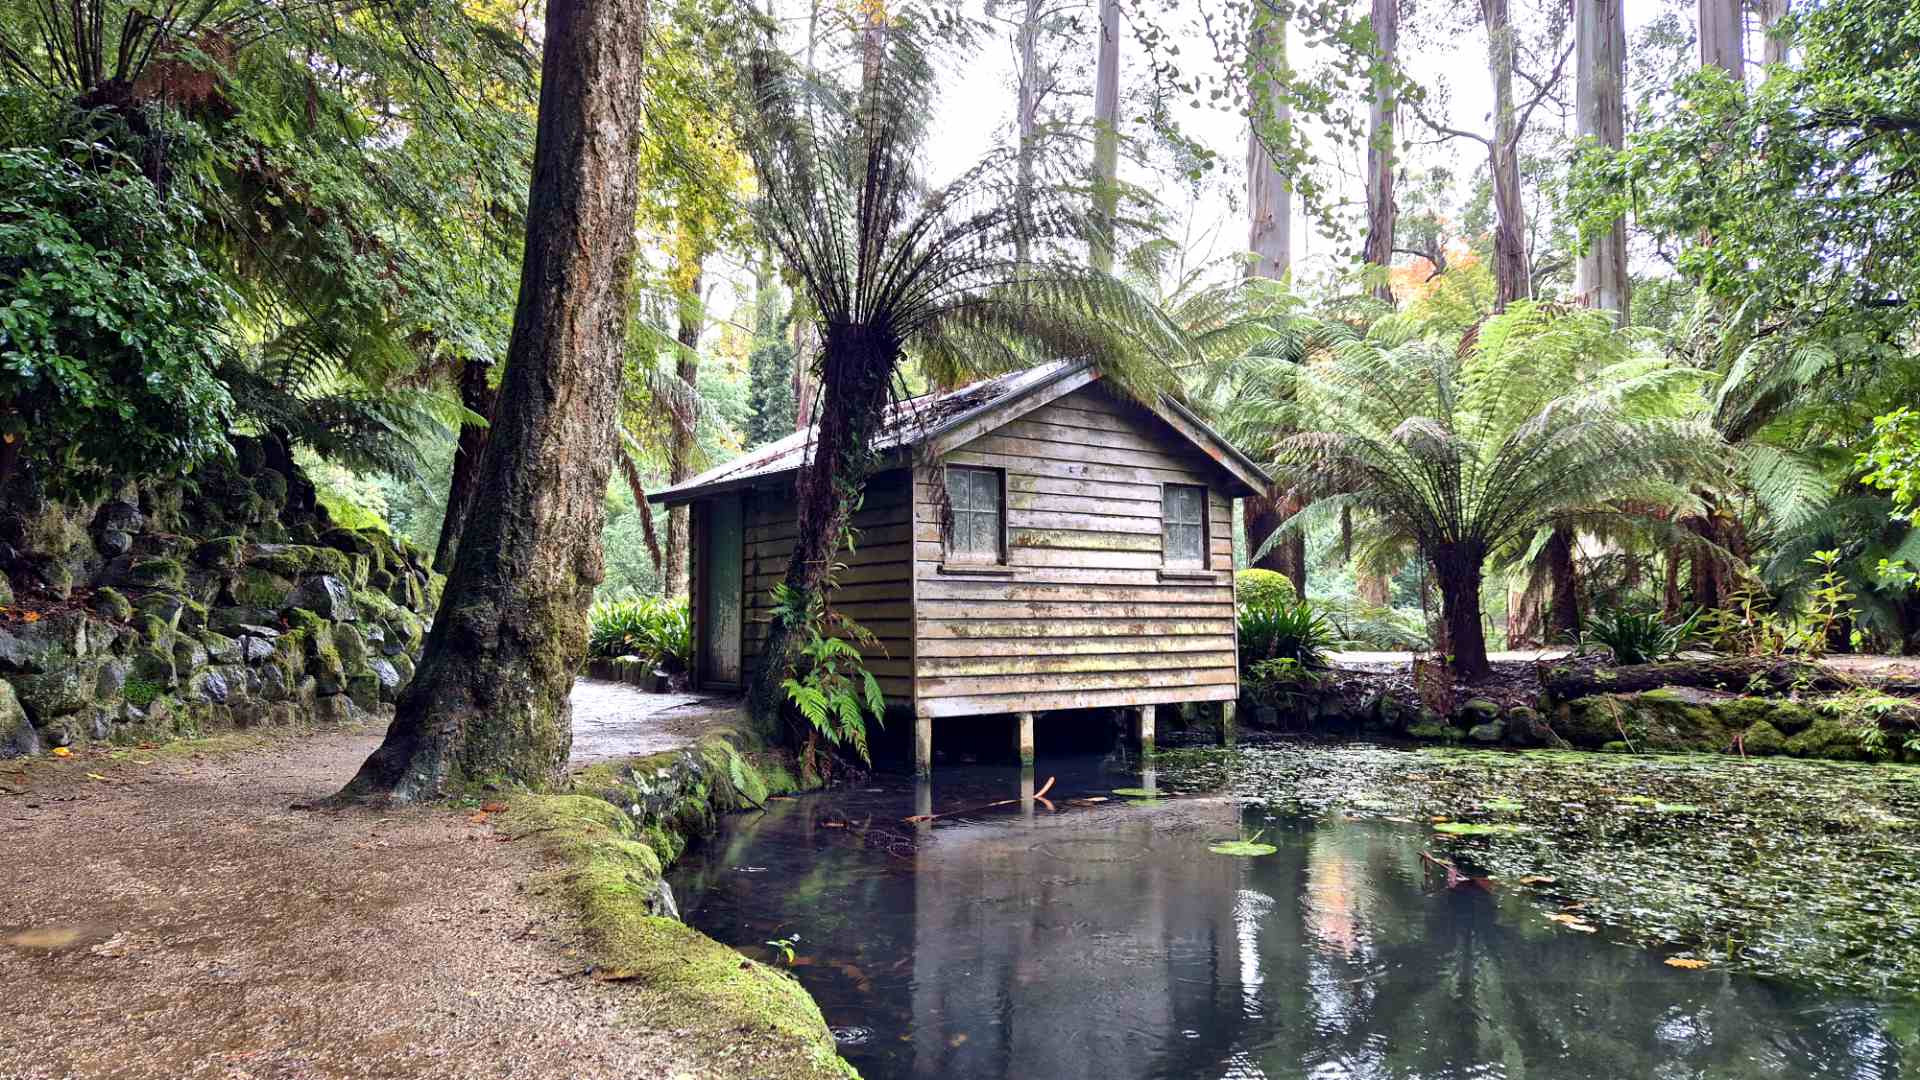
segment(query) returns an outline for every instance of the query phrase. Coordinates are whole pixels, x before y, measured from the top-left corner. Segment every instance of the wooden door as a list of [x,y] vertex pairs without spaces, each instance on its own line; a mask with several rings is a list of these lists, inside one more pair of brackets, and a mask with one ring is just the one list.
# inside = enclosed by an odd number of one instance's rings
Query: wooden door
[[706,686],[739,687],[742,679],[743,555],[744,525],[741,499],[737,496],[724,496],[705,503],[702,536],[701,613],[701,683]]

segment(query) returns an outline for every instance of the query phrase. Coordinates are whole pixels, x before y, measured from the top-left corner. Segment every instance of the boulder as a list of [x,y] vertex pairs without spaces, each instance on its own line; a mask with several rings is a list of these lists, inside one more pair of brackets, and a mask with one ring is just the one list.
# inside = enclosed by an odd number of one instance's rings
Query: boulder
[[339,623],[331,628],[333,640],[343,663],[349,671],[364,668],[371,654],[364,638],[354,626],[346,623]]
[[103,618],[117,622],[125,622],[131,619],[134,612],[133,606],[121,592],[109,586],[104,586],[97,589],[89,600],[89,608]]
[[[264,567],[248,566],[241,570],[226,583],[224,599],[231,602],[228,606],[258,611],[277,612],[287,605],[296,588],[293,578]],[[263,621],[257,617],[250,617],[247,621]],[[264,621],[273,621],[271,616]]]
[[203,630],[195,635],[200,642],[205,647],[209,662],[215,664],[227,664],[241,661],[241,650],[237,639],[209,630]]
[[17,676],[11,681],[19,703],[43,727],[53,718],[75,713],[94,701],[100,666],[99,662],[76,661],[39,674]]
[[239,658],[244,664],[253,665],[262,663],[274,654],[273,638],[254,634],[249,634],[236,639]]
[[136,561],[126,571],[126,580],[133,585],[148,588],[164,588],[179,589],[185,585],[185,569],[179,560],[168,557],[156,557]]
[[185,691],[186,696],[191,700],[220,704],[227,703],[234,689],[226,676],[218,668],[208,668],[195,674],[188,680]]
[[28,756],[42,752],[42,741],[40,735],[19,703],[11,685],[0,679],[0,759]]
[[175,639],[173,650],[174,668],[183,675],[189,675],[208,665],[211,658],[206,647],[198,641],[185,636],[180,636]]
[[125,686],[132,673],[132,664],[127,660],[111,656],[101,661],[96,681],[95,698],[101,701],[111,701],[121,696]]
[[23,674],[40,673],[86,656],[90,651],[88,619],[81,612],[63,611],[29,622],[19,623],[0,629],[0,674]]
[[348,676],[346,687],[346,694],[359,709],[369,712],[375,711],[382,701],[382,682],[379,676],[370,670],[364,670]]
[[1498,703],[1483,697],[1476,697],[1469,699],[1457,707],[1454,716],[1455,723],[1462,727],[1469,728],[1499,721],[1502,715],[1502,710]]
[[288,601],[288,606],[312,612],[324,619],[334,622],[346,622],[356,619],[351,590],[345,580],[330,574],[323,574],[304,580]]
[[285,577],[297,578],[312,574],[330,575],[345,579],[351,576],[352,564],[348,554],[334,549],[295,544],[260,544],[250,549],[246,556],[248,566],[269,571]]
[[1502,742],[1506,734],[1504,722],[1498,719],[1478,724],[1468,729],[1467,736],[1469,740],[1477,743],[1490,745]]
[[310,711],[314,719],[320,722],[345,725],[356,719],[353,701],[344,692],[320,696],[313,702]]
[[377,678],[379,685],[379,701],[391,704],[396,702],[404,683],[397,667],[389,660],[382,658],[376,658],[368,661],[368,670]]
[[225,536],[208,540],[194,549],[191,560],[198,565],[214,570],[235,571],[243,565],[245,549],[243,538],[236,536]]

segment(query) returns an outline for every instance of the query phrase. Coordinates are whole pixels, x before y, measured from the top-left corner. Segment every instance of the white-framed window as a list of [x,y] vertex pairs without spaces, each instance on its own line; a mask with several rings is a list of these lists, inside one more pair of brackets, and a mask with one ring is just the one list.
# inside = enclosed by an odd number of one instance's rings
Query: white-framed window
[[1202,567],[1206,564],[1208,551],[1207,504],[1207,489],[1202,485],[1166,484],[1163,488],[1163,560],[1168,566]]
[[951,562],[998,564],[1005,562],[1005,487],[1003,470],[990,468],[947,466],[946,471],[947,492],[952,518],[951,528],[947,538],[946,557]]

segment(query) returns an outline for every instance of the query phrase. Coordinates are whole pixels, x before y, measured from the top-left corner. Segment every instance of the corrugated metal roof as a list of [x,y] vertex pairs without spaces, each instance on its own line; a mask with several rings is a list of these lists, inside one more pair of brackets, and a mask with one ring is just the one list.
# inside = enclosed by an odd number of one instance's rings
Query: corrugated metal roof
[[[918,444],[948,428],[998,404],[1034,390],[1088,366],[1088,362],[1061,360],[987,379],[948,391],[923,395],[890,404],[873,448],[880,452]],[[804,464],[814,435],[812,427],[764,446],[676,485],[649,495],[650,502],[680,502],[703,490],[747,486],[756,481],[797,470]]]

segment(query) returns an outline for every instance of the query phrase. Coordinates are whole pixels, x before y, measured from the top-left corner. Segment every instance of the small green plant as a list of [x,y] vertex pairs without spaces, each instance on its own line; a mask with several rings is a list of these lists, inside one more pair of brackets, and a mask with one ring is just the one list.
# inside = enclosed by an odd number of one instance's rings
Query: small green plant
[[1725,605],[1708,612],[1701,626],[1702,634],[1718,650],[1740,656],[1767,657],[1782,655],[1793,638],[1792,627],[1769,609],[1771,598],[1757,581],[1747,576],[1730,590]]
[[[1869,688],[1858,688],[1814,702],[1814,708],[1853,727],[1860,746],[1871,756],[1880,757],[1888,753],[1889,728],[1903,724],[1912,727],[1920,710],[1910,701]],[[1912,731],[1904,738],[1902,746],[1910,752],[1920,747],[1920,731]]]
[[122,687],[122,695],[127,702],[135,707],[144,708],[152,704],[163,692],[163,687],[149,681],[137,678],[129,678]]
[[820,595],[806,598],[782,582],[774,587],[775,614],[802,635],[802,642],[782,689],[809,726],[802,762],[811,771],[817,771],[819,740],[823,738],[832,746],[850,748],[862,762],[869,761],[866,720],[869,713],[878,724],[884,717],[885,702],[877,680],[865,667],[861,649],[876,642],[872,633],[851,619],[827,607]]
[[595,659],[616,660],[630,656],[642,663],[674,673],[687,670],[691,661],[692,637],[688,603],[683,599],[672,600],[659,597],[626,597],[594,604],[589,614],[588,657]]
[[1582,644],[1596,643],[1609,649],[1620,664],[1646,664],[1672,659],[1699,635],[1704,615],[1697,611],[1678,623],[1668,624],[1658,614],[1622,611],[1594,614],[1582,626]]
[[800,939],[798,934],[793,934],[786,937],[765,941],[766,945],[775,950],[777,955],[785,965],[791,967],[796,959],[795,947]]
[[1841,622],[1848,605],[1857,596],[1846,589],[1846,583],[1838,568],[1842,553],[1836,549],[1816,551],[1806,562],[1821,569],[1810,595],[1813,607],[1799,640],[1800,647],[1810,656],[1817,657],[1824,655],[1830,644],[1834,629]]

